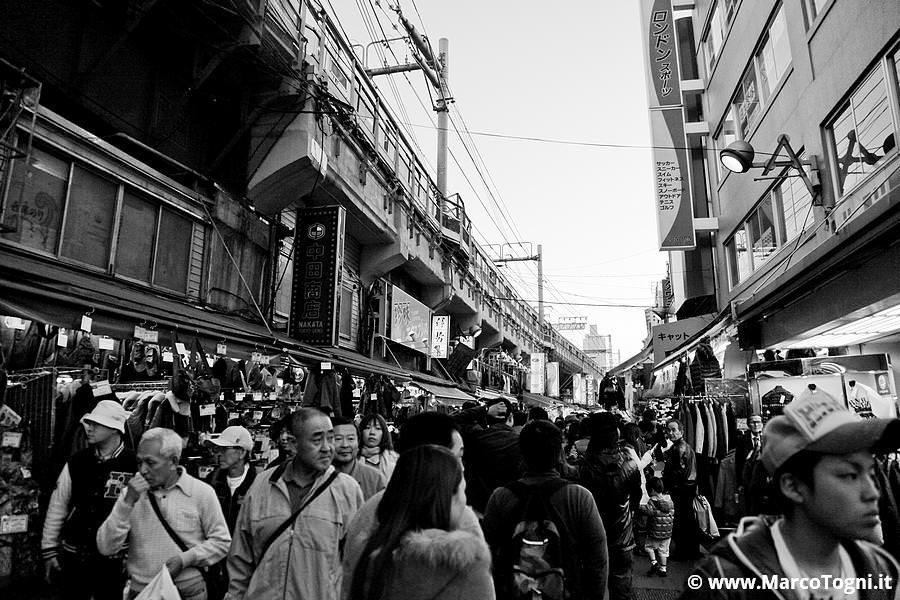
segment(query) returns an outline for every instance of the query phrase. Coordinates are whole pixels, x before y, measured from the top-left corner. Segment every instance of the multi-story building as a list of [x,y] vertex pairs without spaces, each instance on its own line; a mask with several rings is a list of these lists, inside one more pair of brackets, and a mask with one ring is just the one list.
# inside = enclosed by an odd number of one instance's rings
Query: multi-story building
[[[679,59],[666,58],[672,65],[683,125],[690,193],[681,199],[694,205],[695,249],[671,252],[677,307],[711,291],[699,283],[713,274],[717,319],[675,355],[655,367],[659,372],[690,351],[705,334],[719,353],[731,342],[744,350],[834,348],[833,353],[887,353],[900,358],[900,279],[893,273],[900,262],[900,249],[895,242],[900,231],[900,157],[895,142],[900,129],[900,13],[896,0],[753,0],[663,0],[646,3],[658,18],[647,20],[651,78],[660,73],[657,50],[671,40],[660,40],[667,11],[671,11],[672,35]],[[730,172],[719,159],[721,151],[742,140],[756,151],[748,173]],[[708,247],[709,257],[696,260]]]
[[[1,3],[0,56],[3,60],[0,123],[6,150],[0,173],[0,312],[77,330],[80,315],[91,314],[94,332],[125,340],[137,325],[198,335],[209,343],[227,342],[229,354],[283,351],[302,361],[326,361],[368,373],[460,376],[472,357],[497,366],[496,388],[509,377],[521,385],[532,353],[545,352],[567,374],[597,371],[582,351],[545,326],[474,240],[461,197],[439,193],[420,150],[408,139],[333,18],[315,2],[304,0],[240,0],[232,2],[178,3],[39,0]],[[450,316],[445,332],[451,341],[474,337],[475,352],[461,360],[432,358],[417,343],[431,335],[431,316]],[[326,252],[314,243],[326,230],[324,219],[334,217],[338,235]],[[331,329],[317,342],[298,323],[305,319]],[[311,221],[311,209],[341,208]],[[335,289],[321,292],[320,273]],[[398,314],[411,329],[399,332]],[[512,360],[490,360],[501,351]]]

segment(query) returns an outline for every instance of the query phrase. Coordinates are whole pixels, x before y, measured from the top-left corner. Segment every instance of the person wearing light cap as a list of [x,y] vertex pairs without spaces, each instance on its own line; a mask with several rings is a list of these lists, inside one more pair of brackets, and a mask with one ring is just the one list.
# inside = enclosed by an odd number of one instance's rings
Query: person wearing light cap
[[[777,518],[749,517],[742,520],[737,531],[720,542],[687,579],[689,586],[681,598],[745,598],[770,597],[809,600],[821,598],[897,598],[900,567],[891,555],[881,548],[882,536],[878,505],[880,493],[876,485],[874,452],[890,451],[900,446],[900,419],[862,419],[834,397],[811,386],[784,408],[784,414],[770,419],[763,433],[761,460],[773,478],[773,493],[781,505],[783,515]],[[762,592],[746,584],[735,590],[711,589],[710,578],[735,577],[750,578],[762,587],[762,576],[778,575],[783,582],[795,578],[798,583],[787,592],[778,590]],[[856,586],[856,578],[872,582],[877,589],[865,589]],[[836,578],[842,581],[853,580],[850,585],[834,586]],[[815,589],[801,589],[799,582],[807,582],[806,587]]]
[[92,411],[81,418],[89,447],[74,454],[65,464],[58,478],[48,506],[41,543],[47,581],[57,580],[65,598],[105,600],[120,600],[125,583],[122,557],[103,557],[98,551],[95,540],[97,530],[110,512],[120,492],[134,472],[136,461],[135,453],[124,446],[122,438],[128,413],[117,401],[104,400],[97,403]]
[[214,449],[218,459],[218,468],[212,473],[207,481],[215,490],[223,511],[229,530],[233,534],[238,515],[245,496],[255,480],[256,472],[249,463],[254,443],[250,433],[246,428],[239,426],[229,426],[208,442]]

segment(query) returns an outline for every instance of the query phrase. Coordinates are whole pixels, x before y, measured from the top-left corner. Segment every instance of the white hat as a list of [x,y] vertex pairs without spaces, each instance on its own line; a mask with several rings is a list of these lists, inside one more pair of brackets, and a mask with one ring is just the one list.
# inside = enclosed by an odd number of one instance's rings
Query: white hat
[[86,422],[96,423],[118,431],[124,434],[125,423],[129,414],[117,401],[109,400],[104,400],[99,402],[91,412],[83,416],[80,421],[83,425]]
[[216,437],[209,440],[209,443],[222,447],[239,447],[243,448],[249,452],[252,450],[254,444],[253,439],[249,431],[245,428],[241,426],[230,426],[225,429]]

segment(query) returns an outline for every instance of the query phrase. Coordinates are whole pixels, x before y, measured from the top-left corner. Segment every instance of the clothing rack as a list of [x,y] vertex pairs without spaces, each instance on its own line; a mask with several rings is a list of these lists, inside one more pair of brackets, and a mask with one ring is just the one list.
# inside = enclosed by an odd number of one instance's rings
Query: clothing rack
[[169,389],[170,385],[169,380],[167,379],[162,381],[143,382],[139,382],[120,384],[112,384],[111,387],[114,392],[131,392],[154,391],[165,391]]

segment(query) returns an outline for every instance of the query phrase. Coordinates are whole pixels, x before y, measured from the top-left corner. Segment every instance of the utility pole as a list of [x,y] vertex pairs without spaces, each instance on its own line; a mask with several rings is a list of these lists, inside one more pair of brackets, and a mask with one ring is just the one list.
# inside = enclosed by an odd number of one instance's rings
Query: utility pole
[[447,194],[447,166],[449,109],[448,105],[449,91],[448,87],[449,67],[449,39],[440,37],[438,61],[440,88],[440,96],[436,105],[438,134],[437,141],[437,187],[442,203]]
[[[546,344],[544,321],[543,278],[542,244],[537,244],[537,252],[535,255],[516,258],[500,258],[492,260],[496,264],[503,264],[511,262],[537,261],[538,293],[538,323],[542,352]],[[502,255],[502,247],[501,249],[501,257]]]

